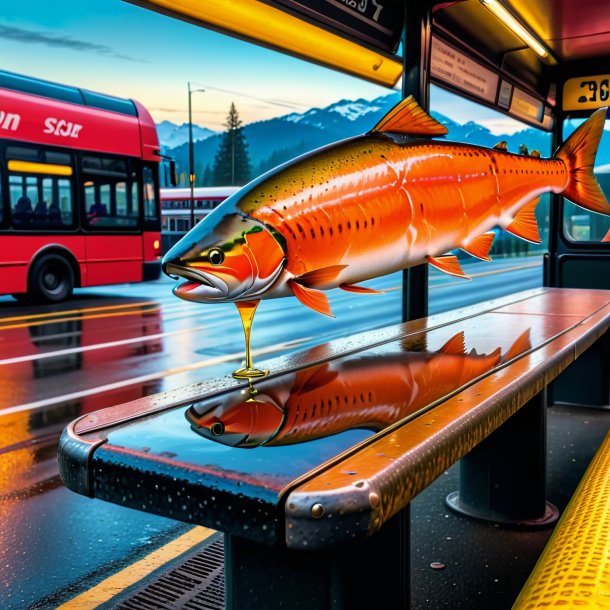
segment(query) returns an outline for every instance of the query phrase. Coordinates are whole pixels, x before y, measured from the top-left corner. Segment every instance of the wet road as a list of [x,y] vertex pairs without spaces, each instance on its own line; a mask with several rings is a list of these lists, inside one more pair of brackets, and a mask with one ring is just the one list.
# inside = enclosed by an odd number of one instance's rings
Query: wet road
[[[0,541],[0,609],[54,608],[191,527],[187,525],[78,496],[62,487],[57,471],[56,445],[64,425],[81,414],[212,377],[230,374],[243,360],[243,337],[237,312],[232,305],[206,306],[180,301],[171,295],[172,281],[165,279],[150,283],[79,290],[73,300],[55,306],[23,307],[8,297],[0,297],[0,518],[3,526]],[[400,274],[374,280],[369,285],[388,292],[384,295],[356,295],[337,290],[329,295],[336,321],[305,309],[296,299],[281,299],[264,302],[257,313],[252,336],[256,362],[340,336],[400,322]],[[471,283],[431,271],[430,309],[432,313],[541,285],[541,259],[497,259],[492,265],[475,262],[464,267],[475,279]]]

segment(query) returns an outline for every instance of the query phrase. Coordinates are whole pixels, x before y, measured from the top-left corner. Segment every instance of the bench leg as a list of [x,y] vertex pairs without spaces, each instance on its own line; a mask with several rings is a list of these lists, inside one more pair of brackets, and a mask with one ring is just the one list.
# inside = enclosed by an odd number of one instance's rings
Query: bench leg
[[555,522],[559,515],[558,510],[546,500],[546,406],[545,393],[541,392],[527,403],[499,428],[460,461],[460,484],[459,491],[448,494],[447,503],[453,510],[471,517],[493,522],[525,527],[541,527]]
[[385,524],[381,531],[370,538],[353,545],[316,551],[298,551],[272,547],[225,534],[225,597],[227,610],[242,610],[248,608],[259,610],[300,610],[369,610],[376,608],[391,610],[404,610],[409,607],[409,506]]

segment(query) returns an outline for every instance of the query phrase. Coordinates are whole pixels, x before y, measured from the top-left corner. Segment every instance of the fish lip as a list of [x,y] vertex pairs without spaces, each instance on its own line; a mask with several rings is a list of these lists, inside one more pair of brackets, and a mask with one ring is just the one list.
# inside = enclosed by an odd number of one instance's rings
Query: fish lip
[[167,263],[166,268],[166,273],[170,273],[187,280],[177,286],[178,289],[183,288],[188,284],[194,283],[202,286],[206,288],[210,288],[217,292],[219,296],[226,296],[228,291],[226,286],[212,275],[198,269],[186,266],[178,265],[174,263]]

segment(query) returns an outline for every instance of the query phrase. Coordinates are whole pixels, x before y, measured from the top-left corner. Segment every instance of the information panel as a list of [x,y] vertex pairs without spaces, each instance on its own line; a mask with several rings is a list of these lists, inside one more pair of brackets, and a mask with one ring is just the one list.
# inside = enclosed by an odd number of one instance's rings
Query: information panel
[[457,89],[466,92],[491,103],[495,103],[499,79],[498,75],[477,63],[447,44],[433,37],[432,44],[431,73],[434,78],[447,82]]
[[392,53],[396,51],[402,33],[404,8],[401,3],[388,0],[264,0],[269,4],[287,8],[293,13],[301,14],[320,24],[345,33],[360,41],[365,42],[379,49]]
[[574,78],[567,80],[564,85],[563,98],[563,110],[581,110],[595,109],[610,105],[610,74],[604,74]]
[[544,106],[543,102],[516,87],[515,86],[513,93],[509,111],[511,115],[518,117],[531,122],[543,122],[544,112]]

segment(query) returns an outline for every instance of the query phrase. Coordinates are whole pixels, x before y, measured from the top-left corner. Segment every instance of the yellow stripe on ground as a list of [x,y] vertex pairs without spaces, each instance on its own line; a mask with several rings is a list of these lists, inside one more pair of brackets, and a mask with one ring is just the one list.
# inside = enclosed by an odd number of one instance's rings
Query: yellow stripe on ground
[[41,326],[52,323],[61,323],[73,321],[82,321],[101,318],[127,316],[150,313],[156,313],[161,310],[157,307],[151,307],[144,309],[138,309],[134,311],[125,311],[110,313],[101,313],[93,315],[86,314],[69,317],[52,319],[52,321],[47,320],[43,320],[18,324],[7,325],[3,325],[3,321],[0,321],[0,331],[20,328]]
[[37,319],[58,317],[75,314],[81,314],[89,312],[107,310],[113,310],[138,307],[156,305],[160,305],[159,301],[151,300],[146,301],[136,302],[125,304],[121,304],[84,308],[34,314],[2,318],[1,322],[17,321],[31,319]]
[[146,577],[156,570],[210,537],[216,531],[199,526],[190,530],[181,536],[161,547],[147,556],[106,579],[87,591],[58,607],[57,610],[92,610],[105,603],[123,591]]

